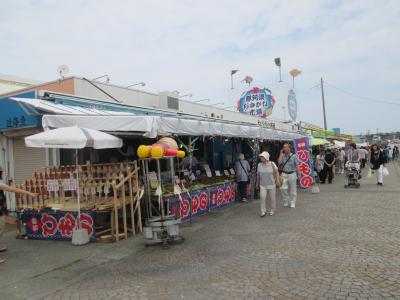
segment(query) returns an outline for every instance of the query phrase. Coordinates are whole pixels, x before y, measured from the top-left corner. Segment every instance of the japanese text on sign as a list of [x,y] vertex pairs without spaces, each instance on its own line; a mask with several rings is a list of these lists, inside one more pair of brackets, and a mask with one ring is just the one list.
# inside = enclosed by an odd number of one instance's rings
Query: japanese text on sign
[[311,187],[314,182],[313,175],[313,168],[311,156],[311,151],[310,151],[308,138],[300,138],[294,140],[294,147],[296,155],[298,159],[299,163],[298,169],[300,174],[299,183],[301,188],[307,188]]

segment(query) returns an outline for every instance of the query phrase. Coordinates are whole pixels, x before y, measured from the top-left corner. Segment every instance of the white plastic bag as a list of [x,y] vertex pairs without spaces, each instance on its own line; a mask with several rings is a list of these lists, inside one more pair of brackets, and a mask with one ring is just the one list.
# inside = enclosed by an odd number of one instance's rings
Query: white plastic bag
[[318,184],[313,184],[312,187],[312,191],[311,189],[312,194],[319,194],[320,192],[320,190]]
[[389,176],[389,172],[387,168],[385,167],[383,167],[382,172],[383,175],[385,176]]
[[282,186],[279,188],[283,190],[288,189],[288,179],[286,177],[282,177],[283,181]]

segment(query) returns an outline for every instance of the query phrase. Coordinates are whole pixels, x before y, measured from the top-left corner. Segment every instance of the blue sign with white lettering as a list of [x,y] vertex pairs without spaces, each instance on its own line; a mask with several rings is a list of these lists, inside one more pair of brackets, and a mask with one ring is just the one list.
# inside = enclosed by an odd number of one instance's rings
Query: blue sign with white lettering
[[297,104],[296,95],[294,91],[295,90],[291,90],[293,89],[289,90],[288,99],[288,111],[290,116],[293,121],[296,121],[297,115]]
[[[0,99],[0,130],[8,130],[36,126],[40,124],[40,115],[37,114],[37,112],[27,107],[23,106],[17,102],[12,100],[9,97]],[[19,98],[35,98],[35,92],[34,91],[12,96]]]

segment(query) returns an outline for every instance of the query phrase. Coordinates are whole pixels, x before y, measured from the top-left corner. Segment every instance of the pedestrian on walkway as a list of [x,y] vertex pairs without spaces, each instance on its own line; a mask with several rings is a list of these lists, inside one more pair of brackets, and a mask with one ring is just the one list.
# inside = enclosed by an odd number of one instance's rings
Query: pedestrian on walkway
[[339,172],[337,173],[341,174],[344,174],[345,158],[346,155],[345,154],[344,148],[341,148],[338,153],[337,160],[338,158]]
[[348,155],[348,161],[354,163],[360,163],[360,157],[359,152],[355,143],[351,143]]
[[293,154],[291,145],[289,143],[285,143],[281,151],[278,159],[279,171],[282,175],[284,182],[281,188],[282,197],[283,199],[283,206],[286,207],[290,206],[291,208],[295,208],[297,197],[297,178],[299,178],[298,173],[298,168],[299,162],[296,155]]
[[317,154],[316,159],[315,168],[317,172],[318,177],[318,181],[320,182],[322,181],[323,171],[324,167],[325,153],[324,149],[320,149],[319,152],[319,154]]
[[267,214],[267,200],[268,194],[270,199],[270,210],[269,214],[273,216],[276,209],[276,190],[277,182],[279,188],[279,179],[278,168],[274,162],[270,161],[270,154],[265,151],[259,155],[261,161],[257,167],[257,180],[256,185],[260,190],[260,208],[261,212],[260,216],[263,217]]
[[388,150],[388,160],[390,163],[393,159],[393,150],[389,145]]
[[248,162],[245,158],[243,153],[239,153],[237,159],[235,163],[235,168],[236,178],[238,186],[238,190],[240,198],[242,202],[247,202],[247,186],[250,182],[249,171],[250,173],[250,166]]
[[362,147],[358,150],[359,154],[360,162],[361,164],[361,168],[365,168],[367,156],[368,155],[368,151],[363,147]]
[[[32,193],[21,189],[9,186],[3,183],[0,183],[0,190],[14,193],[25,194],[32,197],[36,197],[37,195],[36,193]],[[5,225],[5,223],[4,216],[2,217],[0,217],[0,237],[3,232]],[[7,251],[7,247],[3,246],[0,246],[0,252],[4,252]],[[0,259],[0,264],[4,263],[5,261],[4,259]]]
[[383,151],[380,150],[378,145],[374,143],[371,147],[371,155],[370,157],[371,169],[375,172],[377,181],[377,185],[383,186],[383,169],[385,162]]
[[385,145],[382,151],[384,156],[385,163],[388,163],[389,161],[389,150],[387,146],[388,145]]
[[332,149],[328,149],[327,148],[326,153],[324,160],[324,167],[322,173],[322,177],[321,184],[324,184],[326,180],[327,174],[328,176],[328,183],[331,184],[333,179],[333,170],[336,160],[334,155],[331,150]]

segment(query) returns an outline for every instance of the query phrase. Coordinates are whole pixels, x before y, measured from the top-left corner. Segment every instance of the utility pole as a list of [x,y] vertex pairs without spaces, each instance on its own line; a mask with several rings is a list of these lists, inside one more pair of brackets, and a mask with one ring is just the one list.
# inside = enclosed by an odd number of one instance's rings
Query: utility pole
[[325,104],[324,91],[323,79],[321,76],[321,85],[322,99],[323,109],[324,125],[324,129],[327,130],[326,112],[325,108]]

